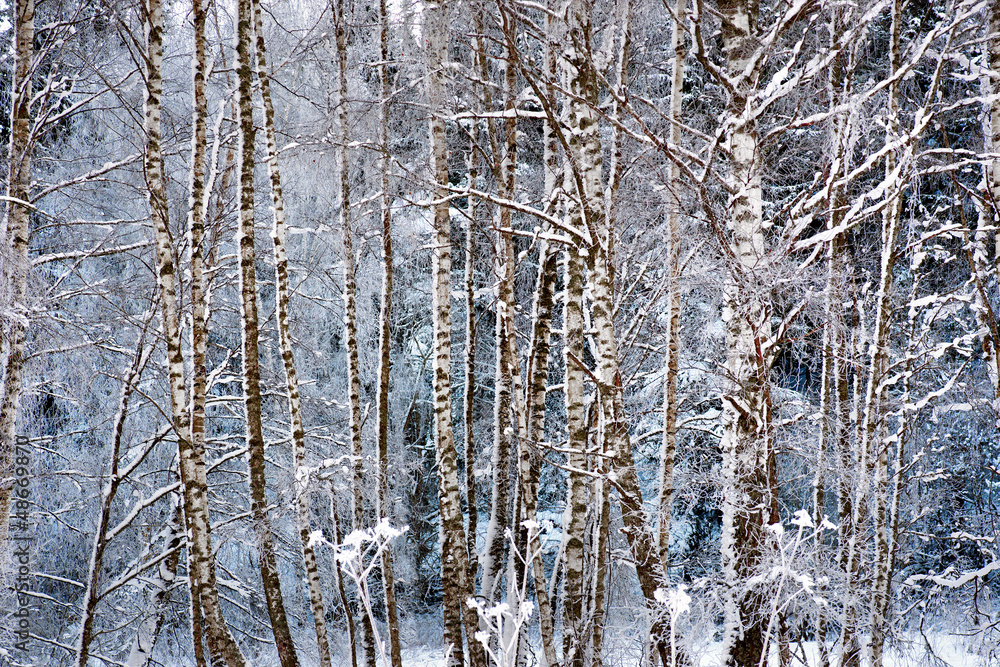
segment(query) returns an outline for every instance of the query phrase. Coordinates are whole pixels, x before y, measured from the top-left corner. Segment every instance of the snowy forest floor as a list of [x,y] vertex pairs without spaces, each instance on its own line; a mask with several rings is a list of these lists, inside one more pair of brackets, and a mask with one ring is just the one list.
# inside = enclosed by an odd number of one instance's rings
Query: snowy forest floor
[[[938,629],[925,632],[911,632],[888,647],[883,667],[1000,667],[1000,647],[985,647],[977,638]],[[444,650],[438,639],[441,635],[439,619],[426,616],[408,618],[402,630],[402,655],[404,667],[445,667]],[[607,629],[604,667],[641,667],[648,663],[643,654],[643,633],[634,625],[620,623]],[[686,636],[685,641],[691,644],[693,663],[696,667],[722,667],[722,643],[707,636],[701,638]],[[817,667],[821,664],[818,645],[815,641],[790,643],[791,667]],[[331,648],[335,651],[333,662],[336,667],[350,667],[351,660],[346,637],[334,639]],[[532,631],[531,644],[535,649],[533,660],[529,660],[526,667],[537,667],[543,663],[537,633]],[[769,667],[777,667],[780,663],[776,645],[771,645]],[[837,667],[836,646],[831,646],[830,667]],[[311,664],[306,656],[300,656],[306,659],[303,664]]]
[[[1000,655],[978,655],[970,651],[963,645],[965,638],[945,633],[926,633],[926,639],[918,634],[907,637],[905,642],[888,650],[883,667],[1000,667]],[[415,646],[403,650],[403,663],[405,667],[444,667],[443,648],[427,646]],[[820,664],[818,646],[815,641],[791,645],[792,667],[816,667]],[[721,667],[722,646],[719,641],[704,646],[693,656],[697,667]],[[623,651],[605,657],[605,667],[640,667],[643,663],[641,654],[637,651]],[[779,663],[777,649],[773,646],[768,667],[777,667]],[[350,656],[345,654],[334,659],[343,667],[350,666]],[[835,656],[831,656],[831,667],[837,667]],[[536,655],[535,666],[539,665],[540,655]]]

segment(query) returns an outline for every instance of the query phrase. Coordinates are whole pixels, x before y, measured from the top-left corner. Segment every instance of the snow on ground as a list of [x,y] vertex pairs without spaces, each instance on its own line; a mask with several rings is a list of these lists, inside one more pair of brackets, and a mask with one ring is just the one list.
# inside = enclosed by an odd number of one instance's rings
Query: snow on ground
[[[883,663],[884,667],[1000,667],[1000,659],[995,652],[993,656],[976,655],[965,648],[963,637],[941,633],[926,633],[926,644],[923,636],[917,634],[907,638],[906,642],[898,646],[887,649],[885,659]],[[806,642],[802,644],[792,644],[790,648],[792,653],[791,663],[792,667],[816,667],[820,664],[818,643],[814,642]],[[721,642],[716,642],[709,645],[696,655],[698,667],[719,667],[723,666]],[[768,667],[777,667],[779,663],[776,647],[772,646],[769,657]],[[836,655],[831,655],[830,667],[837,667],[838,663]],[[927,651],[929,643],[931,651]]]
[[[923,637],[919,635],[909,637],[907,643],[887,651],[884,667],[1000,667],[1000,660],[995,651],[993,656],[977,655],[968,651],[964,646],[964,638],[942,633],[929,633],[925,636],[933,651],[933,656],[928,652]],[[439,647],[419,646],[403,650],[403,667],[445,667],[443,649]],[[820,664],[818,646],[816,642],[792,645],[792,667],[816,667]],[[695,655],[698,667],[722,667],[721,643],[715,642],[705,647]],[[606,659],[605,664],[618,665],[639,664],[635,656],[629,656],[625,660]],[[768,667],[778,667],[778,658],[776,650],[772,649]],[[831,667],[837,667],[836,656],[831,656]]]

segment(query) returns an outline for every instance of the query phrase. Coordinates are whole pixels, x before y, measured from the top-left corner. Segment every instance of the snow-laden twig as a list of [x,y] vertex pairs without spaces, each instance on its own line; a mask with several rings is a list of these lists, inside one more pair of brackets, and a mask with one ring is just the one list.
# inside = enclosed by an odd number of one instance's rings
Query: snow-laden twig
[[[507,600],[487,609],[485,601],[481,599],[470,598],[467,602],[468,608],[476,610],[482,623],[487,629],[476,632],[475,639],[482,644],[493,667],[516,667],[518,660],[518,646],[521,639],[521,632],[530,619],[534,611],[534,603],[527,599],[527,585],[531,570],[529,569],[535,554],[529,554],[526,559],[518,552],[516,542],[509,528],[505,533],[505,537],[510,541],[512,552],[517,559],[523,559],[524,579],[510,589]],[[521,524],[528,532],[527,544],[542,544],[538,538],[540,527],[536,521],[525,521]],[[493,637],[497,638],[495,646],[490,642]]]
[[670,620],[670,632],[669,637],[671,656],[671,667],[677,667],[678,654],[676,638],[676,625],[682,615],[690,610],[691,597],[687,594],[685,585],[681,584],[671,590],[657,589],[654,595],[655,599],[662,604],[666,605]]
[[[368,582],[373,571],[380,565],[383,552],[388,548],[392,540],[400,536],[408,530],[408,526],[398,529],[394,528],[386,517],[382,517],[373,529],[358,529],[346,536],[343,543],[335,546],[337,561],[341,570],[354,582],[359,598],[371,622],[372,631],[382,665],[389,665],[385,643],[380,636],[372,606],[372,597]],[[325,540],[319,530],[310,535],[310,544]]]

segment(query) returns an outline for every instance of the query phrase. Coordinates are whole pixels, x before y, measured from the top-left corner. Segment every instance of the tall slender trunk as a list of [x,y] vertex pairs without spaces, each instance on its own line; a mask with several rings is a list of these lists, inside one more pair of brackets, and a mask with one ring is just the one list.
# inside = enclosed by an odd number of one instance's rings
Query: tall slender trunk
[[[477,457],[475,431],[475,409],[477,374],[476,369],[478,340],[475,302],[476,282],[476,251],[475,236],[479,220],[479,198],[469,196],[465,220],[464,261],[465,319],[464,389],[463,394],[464,464],[467,516],[467,549],[470,560],[470,582],[474,591],[479,573],[483,571],[477,547],[479,526],[478,495],[475,466]],[[468,160],[468,181],[470,190],[478,188],[481,162],[480,130],[478,122],[470,130],[470,142]],[[483,68],[486,64],[484,40],[483,16],[481,12],[474,12],[474,36],[472,40],[472,56],[470,65],[474,68]],[[484,559],[490,550],[491,535],[487,534]],[[484,85],[481,89],[488,100],[489,94]]]
[[262,21],[262,14],[259,0],[253,0],[256,41],[257,72],[263,102],[267,163],[270,180],[273,217],[272,239],[276,276],[277,325],[288,394],[291,442],[296,481],[295,498],[296,520],[308,588],[308,594],[317,640],[317,649],[321,667],[330,667],[331,661],[321,584],[315,552],[310,540],[311,528],[309,505],[309,482],[305,465],[306,450],[303,419],[290,327],[290,292],[286,246],[285,208],[278,160],[276,132]]
[[[380,164],[382,196],[381,203],[383,266],[379,324],[379,344],[378,391],[376,408],[378,417],[377,432],[377,511],[379,517],[388,517],[390,507],[388,482],[389,468],[389,397],[390,387],[393,266],[392,223],[391,205],[392,201],[389,152],[389,114],[391,83],[388,70],[389,51],[389,19],[385,0],[379,0],[379,24],[381,63],[379,69],[381,96],[379,107],[379,140],[382,153]],[[386,619],[389,631],[390,656],[392,667],[402,667],[392,548],[387,548],[382,552],[381,569],[386,608]],[[471,438],[466,438],[467,453]],[[475,499],[470,495],[470,508]]]
[[[761,173],[757,133],[753,118],[746,113],[756,76],[746,77],[741,88],[730,92],[729,113],[737,121],[731,135],[732,174],[731,185],[734,190],[728,223],[732,254],[723,315],[726,331],[728,389],[724,398],[722,451],[724,467],[722,561],[726,583],[724,648],[728,665],[755,666],[760,662],[765,642],[765,596],[750,583],[763,559],[767,543],[764,527],[772,513],[769,492],[772,481],[769,412],[767,403],[768,361],[760,351],[770,336],[770,297],[758,277],[763,272],[766,253],[763,231]],[[720,3],[723,45],[729,73],[734,76],[744,72],[756,46],[756,3],[751,0],[730,0]]]
[[[670,529],[672,517],[674,460],[676,452],[678,407],[677,398],[679,362],[680,296],[680,201],[679,192],[681,185],[679,167],[672,162],[669,168],[669,187],[671,196],[667,216],[667,225],[669,234],[668,261],[669,283],[667,299],[668,324],[664,387],[664,416],[659,489],[659,558],[665,568],[669,562]],[[675,146],[680,142],[684,72],[684,61],[687,53],[684,32],[687,0],[677,0],[674,9],[674,28],[672,37],[673,63],[670,104],[668,112],[669,133],[668,143]]]
[[252,0],[239,0],[236,37],[237,71],[239,90],[238,117],[240,146],[239,155],[240,182],[237,244],[239,253],[243,383],[246,418],[246,439],[249,455],[252,521],[256,539],[259,565],[271,626],[282,667],[296,667],[298,662],[284,607],[276,562],[274,539],[267,509],[265,468],[266,464],[263,430],[258,341],[258,321],[255,268],[254,154],[256,132],[253,119],[252,79],[253,75],[251,64],[254,48],[254,13]]
[[[512,417],[515,401],[519,400],[516,387],[520,379],[520,367],[517,353],[513,286],[515,266],[513,242],[509,231],[513,215],[508,207],[498,207],[496,214],[496,298],[494,418],[493,481],[490,518],[483,561],[483,594],[492,603],[498,595],[497,581],[508,546],[507,529],[519,533],[520,527],[511,523],[511,495],[517,495],[511,487],[513,473],[513,444],[516,425]],[[503,87],[504,101],[506,143],[502,142],[496,124],[488,119],[488,130],[498,194],[502,198],[512,198],[517,154],[514,81],[515,71],[513,62],[506,62]],[[485,52],[481,47],[477,54],[480,60],[480,73],[484,81],[489,80]],[[491,107],[491,94],[484,86],[483,95],[487,112]],[[518,432],[518,443],[524,435]],[[508,584],[516,586],[516,581]]]
[[[465,604],[474,595],[460,497],[457,454],[453,433],[450,376],[451,372],[451,278],[450,206],[447,200],[448,184],[447,133],[442,111],[446,94],[444,70],[447,59],[448,28],[447,23],[447,0],[427,3],[423,13],[427,75],[426,92],[431,112],[429,120],[431,174],[434,182],[434,233],[432,279],[434,324],[433,384],[434,388],[434,437],[439,476],[439,491],[444,628],[444,641],[449,650],[447,665],[462,665],[467,649],[470,667],[484,667],[485,653],[475,638],[478,627],[478,618]],[[468,642],[463,648],[463,625]]]
[[[896,243],[899,231],[903,194],[895,191],[889,204],[883,211],[882,232],[881,282],[877,296],[876,323],[873,340],[870,372],[864,414],[865,424],[862,443],[862,455],[874,458],[874,478],[872,519],[875,537],[874,579],[871,594],[870,624],[871,628],[871,659],[873,667],[881,667],[888,624],[892,558],[889,541],[889,520],[887,514],[888,476],[888,428],[887,391],[883,385],[883,378],[889,367],[889,329],[893,308],[891,301],[895,260],[897,256]],[[901,0],[893,0],[891,11],[889,76],[893,76],[900,67],[900,48]],[[898,83],[891,83],[888,88],[888,104],[886,138],[887,142],[896,140],[899,129]],[[890,174],[896,167],[899,158],[894,152],[888,152],[886,160],[885,174]]]
[[13,470],[17,413],[23,384],[23,369],[25,361],[27,307],[25,301],[30,262],[28,256],[30,233],[30,191],[32,172],[31,156],[33,144],[31,129],[32,70],[35,8],[34,0],[15,0],[13,10],[14,25],[13,74],[11,82],[11,117],[8,159],[8,199],[0,240],[4,245],[4,266],[0,279],[9,284],[12,311],[17,313],[16,317],[5,320],[1,334],[8,346],[3,375],[3,387],[0,405],[0,546],[7,541],[13,484]]
[[[1000,232],[995,231],[1000,225],[1000,159],[993,158],[984,164],[981,192],[983,200],[979,207],[978,225],[974,238],[972,268],[976,285],[975,308],[978,323],[990,332],[983,337],[983,347],[988,377],[993,394],[993,410],[1000,428],[1000,324],[996,313],[989,303],[989,286],[1000,284]],[[1000,98],[994,97],[1000,89],[997,79],[1000,75],[1000,9],[993,2],[988,10],[987,27],[989,35],[984,46],[989,75],[983,75],[981,79],[981,93],[984,99],[992,99],[986,105],[983,122],[984,154],[995,154],[1000,148]],[[991,267],[989,240],[991,226],[995,240],[994,255]]]
[[[588,621],[590,628],[588,664],[592,667],[601,667],[603,663],[603,650],[607,612],[608,565],[610,542],[609,538],[611,511],[611,482],[603,475],[594,479],[591,492],[594,509],[594,521],[591,542],[593,569],[592,575]],[[591,458],[591,472],[601,472],[605,470],[605,463],[608,453],[606,439],[602,437],[595,423],[598,418],[598,410],[592,401],[589,406],[586,421],[589,430],[594,433],[598,442],[597,455]]]
[[[564,522],[563,627],[563,662],[568,667],[583,667],[589,638],[586,634],[585,579],[584,575],[587,514],[587,465],[588,427],[584,394],[584,369],[577,363],[584,357],[583,306],[584,277],[583,272],[583,260],[572,246],[564,252],[563,340],[565,369],[564,383],[568,444],[568,488]],[[574,204],[569,200],[570,217],[569,222],[573,224]]]
[[[901,209],[901,194],[897,186],[889,191],[890,199],[882,215],[880,271],[875,314],[869,345],[869,366],[866,379],[859,432],[859,451],[853,510],[853,531],[848,545],[845,617],[842,633],[843,667],[855,667],[861,663],[862,642],[859,635],[858,620],[861,615],[862,586],[866,585],[858,576],[864,553],[863,536],[865,523],[870,520],[874,531],[874,579],[870,588],[871,653],[873,664],[881,664],[887,621],[877,612],[881,606],[880,591],[887,589],[885,580],[891,575],[886,569],[888,541],[886,530],[886,502],[885,497],[888,469],[887,451],[885,447],[887,423],[886,406],[886,390],[882,383],[889,364],[888,341],[893,310],[891,301],[897,240]],[[891,22],[889,52],[889,75],[895,74],[899,66],[901,4],[895,0],[891,5]],[[894,141],[898,130],[898,84],[894,82],[888,86],[888,106],[886,142]],[[886,157],[885,174],[895,171],[898,156],[891,150]],[[873,481],[874,489],[869,493],[869,486]]]
[[[848,277],[846,254],[846,240],[843,234],[839,234],[829,241],[826,265],[827,272],[824,299],[823,359],[820,402],[821,424],[814,481],[814,522],[818,527],[825,518],[827,483],[829,470],[828,459],[841,463],[837,490],[839,545],[845,545],[851,530],[851,497],[848,479],[850,472],[849,386],[848,379],[848,348],[843,286]],[[846,150],[852,125],[844,114],[838,114],[833,118],[829,135],[833,148],[830,177],[832,184],[828,205],[827,229],[837,229],[843,220],[847,199],[844,178],[849,169]],[[836,108],[846,100],[850,93],[850,77],[845,76],[849,65],[847,52],[842,52],[831,62],[829,88],[829,107]],[[820,609],[817,625],[821,667],[829,666],[829,652],[825,641],[828,627],[826,609]],[[834,44],[847,20],[834,10],[830,25],[830,41]]]
[[[568,118],[569,127],[568,162],[572,165],[574,188],[582,220],[579,241],[586,256],[588,281],[591,298],[591,318],[594,331],[596,371],[602,446],[609,457],[614,486],[617,491],[626,535],[642,593],[649,609],[657,610],[655,592],[664,580],[652,530],[647,519],[633,457],[624,407],[622,382],[619,370],[617,340],[614,325],[614,231],[606,214],[602,174],[602,153],[598,116],[595,110],[598,103],[598,79],[594,64],[587,52],[592,41],[591,4],[590,0],[572,0],[567,9],[567,42],[563,57],[570,96]],[[661,659],[666,664],[667,649],[665,643],[668,633],[663,618],[655,618],[651,634],[656,640]]]
[[[364,457],[361,428],[362,424],[360,368],[358,345],[356,268],[353,241],[353,223],[351,209],[350,170],[347,87],[347,30],[344,0],[333,2],[333,13],[338,67],[335,106],[338,110],[339,139],[337,149],[339,185],[339,200],[338,204],[343,251],[344,305],[344,330],[347,364],[348,406],[352,479],[351,512],[354,531],[363,529],[367,522],[364,501]],[[375,665],[375,645],[372,622],[368,615],[361,613],[362,642],[365,665]]]
[[182,351],[174,251],[169,231],[169,218],[161,146],[160,98],[162,93],[162,41],[163,21],[161,0],[146,0],[144,15],[147,51],[146,56],[145,122],[146,146],[145,171],[157,251],[156,270],[163,316],[163,331],[166,339],[172,421],[177,439],[181,478],[184,489],[184,512],[188,541],[189,578],[194,584],[191,588],[193,634],[197,643],[201,635],[199,621],[203,619],[210,658],[213,666],[241,667],[246,663],[222,616],[216,581],[214,558],[211,542],[207,479],[203,455],[192,438],[190,417],[185,404],[184,363]]
[[[470,576],[474,584],[477,578],[478,563],[477,548],[478,520],[478,497],[475,470],[476,456],[475,433],[475,399],[476,377],[477,321],[475,306],[475,268],[476,260],[475,243],[478,209],[478,198],[470,196],[466,212],[464,252],[465,318],[466,337],[465,341],[463,411],[465,480],[467,517],[467,538],[470,561]],[[474,144],[470,149],[468,164],[470,189],[477,189],[478,183],[480,156]],[[475,138],[479,133],[473,129]]]
[[115,416],[111,447],[111,461],[106,484],[102,479],[101,506],[92,547],[85,592],[81,611],[80,632],[77,640],[75,664],[78,667],[87,667],[90,645],[94,636],[93,629],[96,608],[102,596],[100,589],[100,575],[104,566],[103,558],[108,543],[107,534],[111,518],[111,509],[123,478],[119,473],[119,465],[124,427],[128,416],[129,402],[148,359],[152,348],[145,347],[145,329],[137,344],[130,371],[123,384],[117,412]]
[[[192,311],[191,336],[192,370],[190,404],[190,440],[197,464],[195,475],[203,477],[207,489],[207,475],[204,464],[205,440],[205,408],[207,388],[207,299],[204,274],[204,233],[209,191],[206,186],[207,98],[205,88],[205,74],[207,45],[205,36],[206,10],[202,0],[192,0],[192,9],[194,33],[194,52],[192,60],[193,100],[191,175],[189,196],[188,225],[191,278],[190,282]],[[195,663],[200,667],[205,665],[204,645],[202,627],[202,581],[190,576],[192,625]]]
[[[861,595],[859,576],[861,568],[861,539],[867,517],[867,504],[858,504],[858,488],[867,483],[861,457],[863,421],[860,417],[864,388],[864,374],[859,367],[854,373],[850,389],[850,416],[855,452],[846,447],[841,450],[841,465],[843,469],[840,486],[840,513],[851,512],[848,521],[839,526],[840,551],[838,555],[845,577],[843,597],[844,601],[840,635],[842,667],[861,667],[862,639],[859,626],[860,611],[857,596]],[[855,301],[857,329],[852,333],[851,348],[851,359],[860,360],[867,356],[868,344],[868,335],[864,302]]]
[[[537,448],[545,439],[545,415],[551,324],[554,302],[554,291],[558,254],[550,250],[548,242],[543,240],[539,246],[538,272],[532,318],[533,327],[528,367],[527,407],[528,431],[519,440],[519,476],[521,480],[522,508],[522,522],[537,523],[538,485],[540,458]],[[544,660],[543,667],[557,665],[558,659],[555,648],[553,612],[548,590],[538,530],[528,531],[530,539],[526,540],[525,555],[531,562],[539,619]]]

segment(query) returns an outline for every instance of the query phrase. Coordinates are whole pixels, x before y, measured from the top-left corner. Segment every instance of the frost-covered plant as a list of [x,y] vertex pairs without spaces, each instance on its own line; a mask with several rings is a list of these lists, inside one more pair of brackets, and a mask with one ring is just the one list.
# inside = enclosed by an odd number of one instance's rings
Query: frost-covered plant
[[388,548],[392,540],[400,536],[408,530],[408,525],[399,530],[392,526],[387,518],[382,517],[373,529],[363,529],[355,530],[346,537],[341,545],[336,546],[336,557],[341,571],[354,582],[360,600],[370,620],[376,646],[383,665],[390,664],[385,649],[385,645],[377,629],[377,625],[372,606],[372,597],[368,582],[374,569],[379,566],[383,552]]
[[657,589],[654,594],[655,599],[660,603],[666,606],[670,621],[670,631],[669,638],[671,654],[671,667],[676,667],[678,656],[676,637],[676,626],[682,615],[689,611],[692,598],[687,594],[685,585],[681,584],[672,590]]
[[[530,554],[525,558],[518,552],[516,543],[509,528],[505,533],[505,538],[511,542],[512,553],[523,563],[523,579],[509,588],[507,600],[487,609],[483,600],[472,598],[467,601],[467,606],[477,611],[483,626],[488,629],[477,632],[475,637],[484,647],[488,658],[494,667],[516,667],[518,660],[518,646],[521,639],[521,633],[534,612],[534,603],[526,598],[531,565],[535,554]],[[540,527],[536,521],[525,521],[521,524],[528,532],[526,544],[541,544],[538,538]]]
[[[791,541],[787,538],[784,526],[780,523],[772,524],[768,527],[775,539],[777,560],[768,571],[759,576],[760,583],[766,582],[774,586],[762,660],[766,658],[775,623],[800,594],[813,595],[816,583],[811,575],[797,570],[793,565],[799,558],[801,548],[803,544],[816,539],[825,530],[833,530],[837,528],[824,518],[817,528],[807,509],[800,509],[795,514],[791,523],[798,527]],[[818,603],[822,601],[814,596]],[[797,583],[797,588],[791,589]]]

